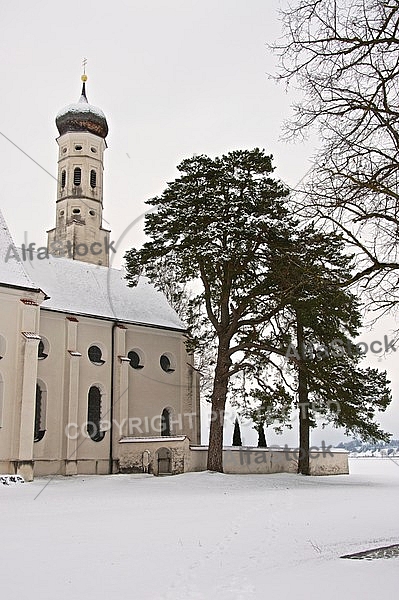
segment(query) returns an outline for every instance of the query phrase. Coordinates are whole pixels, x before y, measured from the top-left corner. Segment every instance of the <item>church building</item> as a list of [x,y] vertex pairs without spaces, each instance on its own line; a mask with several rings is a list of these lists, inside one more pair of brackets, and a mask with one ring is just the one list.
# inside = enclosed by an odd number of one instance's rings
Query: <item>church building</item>
[[178,473],[190,470],[190,447],[200,444],[200,411],[198,374],[193,365],[193,357],[187,352],[185,326],[163,296],[143,277],[135,288],[128,288],[123,271],[110,267],[110,232],[102,224],[104,156],[108,126],[104,113],[88,102],[84,74],[82,93],[78,102],[61,110],[55,119],[58,131],[58,178],[54,228],[48,231],[47,247],[35,251],[33,245],[16,249],[3,217],[0,212],[0,473],[19,474],[27,480],[44,475],[103,474],[123,472]]

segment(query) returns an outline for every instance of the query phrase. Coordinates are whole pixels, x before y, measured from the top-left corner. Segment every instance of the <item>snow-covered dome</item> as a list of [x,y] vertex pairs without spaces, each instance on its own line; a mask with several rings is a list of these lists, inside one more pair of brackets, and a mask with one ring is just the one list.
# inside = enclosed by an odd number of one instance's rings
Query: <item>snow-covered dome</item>
[[68,105],[59,111],[56,117],[56,125],[60,135],[70,132],[79,131],[87,131],[96,135],[102,138],[106,137],[108,133],[108,127],[105,115],[102,110],[95,106],[88,103],[85,87],[86,78],[85,74],[82,78],[83,84],[81,97],[77,103]]

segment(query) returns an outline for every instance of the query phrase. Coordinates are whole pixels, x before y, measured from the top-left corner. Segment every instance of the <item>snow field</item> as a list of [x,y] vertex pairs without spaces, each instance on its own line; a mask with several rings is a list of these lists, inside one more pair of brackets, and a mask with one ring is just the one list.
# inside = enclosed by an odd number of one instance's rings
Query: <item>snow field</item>
[[396,598],[399,581],[399,558],[369,561],[339,559],[341,555],[399,542],[399,461],[368,459],[352,459],[350,476],[308,477],[286,474],[264,475],[224,475],[209,473],[190,473],[178,476],[158,478],[144,475],[85,476],[71,478],[38,479],[28,485],[0,486],[0,515],[2,598],[9,600],[82,600],[103,600],[120,596],[145,600],[248,600],[272,598],[276,600],[334,599],[342,597],[365,600],[390,594]]

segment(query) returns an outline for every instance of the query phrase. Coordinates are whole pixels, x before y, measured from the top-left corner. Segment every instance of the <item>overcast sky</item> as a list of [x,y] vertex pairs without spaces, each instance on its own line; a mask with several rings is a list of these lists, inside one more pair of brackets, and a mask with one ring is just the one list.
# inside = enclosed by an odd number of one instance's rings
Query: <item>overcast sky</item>
[[[275,69],[275,59],[266,46],[281,35],[278,13],[279,0],[110,0],[56,2],[48,0],[24,1],[0,4],[1,93],[0,98],[0,134],[1,208],[17,245],[26,241],[46,246],[46,231],[55,225],[57,158],[55,116],[59,109],[80,98],[82,59],[87,58],[87,93],[89,102],[102,108],[107,118],[110,132],[105,160],[104,218],[114,240],[120,245],[114,266],[120,266],[125,249],[141,243],[143,220],[138,219],[145,209],[144,201],[162,192],[166,183],[177,177],[176,166],[183,158],[202,153],[214,156],[236,149],[259,147],[274,155],[275,174],[293,187],[309,169],[316,142],[289,144],[280,141],[282,123],[289,115],[295,93],[275,84],[267,75]],[[383,424],[399,437],[399,419],[393,406]],[[389,360],[382,359],[379,365],[390,365],[390,373],[395,374],[396,358],[393,354]],[[41,165],[48,174],[3,137],[8,138]],[[390,332],[389,323],[374,336]]]

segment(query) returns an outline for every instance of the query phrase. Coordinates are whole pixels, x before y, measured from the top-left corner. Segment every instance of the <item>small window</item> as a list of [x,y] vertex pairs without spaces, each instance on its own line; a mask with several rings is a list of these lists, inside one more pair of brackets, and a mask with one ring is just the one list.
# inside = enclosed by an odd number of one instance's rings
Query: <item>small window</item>
[[89,210],[89,214],[92,216],[96,216],[94,215],[96,214],[94,210]]
[[91,152],[96,153],[97,153],[97,149],[95,147],[91,147]]
[[105,431],[101,431],[101,391],[97,386],[93,386],[89,389],[88,398],[87,425],[86,426],[87,432],[92,441],[99,442],[103,439],[105,435]]
[[59,213],[60,216],[64,216],[64,210],[61,210]]
[[75,145],[75,150],[79,151],[82,150],[82,145]]
[[61,174],[61,188],[65,188],[66,182],[66,172],[64,169]]
[[134,369],[141,369],[145,367],[142,363],[142,358],[137,351],[132,350],[127,355],[130,360],[130,366]]
[[42,337],[38,345],[38,358],[39,360],[43,360],[47,358],[48,357],[49,349],[49,344],[46,338]]
[[44,437],[45,433],[45,400],[43,391],[39,384],[37,384],[36,387],[35,411],[34,430],[34,442],[39,442]]
[[163,354],[160,358],[160,365],[164,372],[171,373],[175,371],[175,370],[172,365],[171,359],[165,354]]
[[67,151],[67,147],[65,147],[62,149],[62,153],[65,154]]
[[79,208],[74,208],[72,211],[73,214],[80,214],[80,212],[81,212]]
[[102,350],[97,346],[96,345],[92,345],[88,350],[88,357],[91,362],[96,365],[102,365],[106,362],[102,359]]
[[74,186],[80,186],[81,182],[81,168],[77,167],[74,170]]
[[96,172],[95,170],[91,170],[90,173],[90,186],[94,189],[96,186]]

